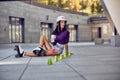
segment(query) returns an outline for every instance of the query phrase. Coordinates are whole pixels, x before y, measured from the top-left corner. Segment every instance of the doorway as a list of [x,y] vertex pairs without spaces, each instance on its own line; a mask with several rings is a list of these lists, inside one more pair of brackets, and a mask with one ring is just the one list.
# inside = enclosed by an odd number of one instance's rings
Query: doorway
[[9,18],[9,35],[10,43],[24,43],[24,18],[12,17],[11,15]]
[[46,36],[47,40],[50,41],[52,28],[53,24],[51,23],[49,23],[41,22],[41,31],[42,33],[41,34],[45,36]]
[[70,36],[69,41],[74,42],[78,41],[77,40],[77,25],[68,25],[68,29],[70,33]]

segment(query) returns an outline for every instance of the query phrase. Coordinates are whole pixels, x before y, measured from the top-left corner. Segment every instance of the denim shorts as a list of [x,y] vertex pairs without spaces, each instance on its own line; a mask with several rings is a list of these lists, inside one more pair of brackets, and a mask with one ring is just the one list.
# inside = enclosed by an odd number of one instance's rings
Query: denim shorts
[[58,53],[58,55],[62,53],[64,48],[64,45],[57,43],[55,43],[57,44],[51,47],[56,50]]

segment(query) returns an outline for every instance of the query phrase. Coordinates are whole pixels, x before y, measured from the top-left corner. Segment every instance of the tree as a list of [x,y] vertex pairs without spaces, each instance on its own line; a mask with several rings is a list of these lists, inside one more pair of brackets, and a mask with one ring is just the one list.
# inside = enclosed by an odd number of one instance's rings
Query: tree
[[95,6],[93,2],[90,7],[91,7],[91,13],[93,14],[95,11]]
[[58,7],[63,8],[65,8],[65,4],[66,5],[63,0],[58,0]]
[[101,4],[99,4],[101,3],[97,1],[96,4],[95,10],[96,8],[96,13],[103,13],[104,12]]
[[73,6],[72,8],[73,4],[72,0],[66,0],[65,5],[66,3],[65,8],[72,10]]
[[57,6],[57,2],[56,4],[53,0],[48,0],[48,5]]
[[39,3],[46,4],[47,6],[48,0],[34,0]]
[[79,8],[80,4],[79,6],[79,0],[66,0],[65,6],[66,8],[72,10],[77,11],[81,10],[79,9],[80,7]]
[[88,2],[89,1],[82,1],[84,0],[80,1],[80,3],[79,3],[81,7],[80,10],[85,10],[87,8]]

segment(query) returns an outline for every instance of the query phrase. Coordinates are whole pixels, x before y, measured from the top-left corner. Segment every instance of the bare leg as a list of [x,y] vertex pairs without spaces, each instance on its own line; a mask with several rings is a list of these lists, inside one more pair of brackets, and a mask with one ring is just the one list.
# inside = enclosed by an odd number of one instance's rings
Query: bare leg
[[45,36],[41,36],[40,39],[40,47],[41,47],[45,46],[46,50],[46,54],[47,56],[56,55],[57,53],[57,51],[53,52],[55,53],[53,55],[52,49],[48,41]]
[[24,56],[35,57],[37,56],[32,52],[26,52],[25,51]]
[[[52,51],[53,50],[47,50],[46,52],[46,56],[55,56],[57,53],[55,50],[54,55]],[[24,56],[35,57],[37,56],[32,52],[26,52],[25,51]]]
[[[57,54],[57,51],[53,52],[55,53],[53,54],[52,49],[48,41],[45,36],[41,36],[40,39],[40,47],[41,47],[45,46],[46,50],[46,55],[49,56],[54,55],[53,56]],[[32,52],[25,52],[24,55],[25,56],[35,57],[36,55]]]
[[45,36],[42,35],[40,38],[40,47],[41,47],[45,46],[46,50],[51,50],[51,47],[48,41]]
[[54,54],[52,50],[47,50],[46,52],[46,56],[55,56],[57,53],[57,51],[54,51]]

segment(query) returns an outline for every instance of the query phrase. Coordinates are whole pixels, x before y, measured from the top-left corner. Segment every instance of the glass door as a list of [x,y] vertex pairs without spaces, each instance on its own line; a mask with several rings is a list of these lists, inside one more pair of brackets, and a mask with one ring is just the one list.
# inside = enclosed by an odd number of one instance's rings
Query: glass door
[[50,41],[51,35],[52,24],[50,23],[41,23],[41,29],[42,35],[47,36],[45,37],[49,40],[47,41]]
[[69,41],[74,42],[78,41],[76,39],[78,38],[76,37],[77,35],[77,31],[75,27],[75,25],[70,25],[69,24],[68,29],[70,33],[70,36]]
[[9,17],[9,34],[10,42],[13,43],[23,43],[24,41],[24,19],[22,18],[13,17]]

